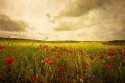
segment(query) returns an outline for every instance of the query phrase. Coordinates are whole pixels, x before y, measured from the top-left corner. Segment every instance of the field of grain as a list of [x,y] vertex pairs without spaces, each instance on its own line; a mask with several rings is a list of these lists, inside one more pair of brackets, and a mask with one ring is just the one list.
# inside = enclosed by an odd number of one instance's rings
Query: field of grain
[[33,41],[17,40],[0,40],[0,83],[125,83],[125,46],[124,44],[120,45],[112,45],[104,44],[100,42],[57,42],[37,42]]

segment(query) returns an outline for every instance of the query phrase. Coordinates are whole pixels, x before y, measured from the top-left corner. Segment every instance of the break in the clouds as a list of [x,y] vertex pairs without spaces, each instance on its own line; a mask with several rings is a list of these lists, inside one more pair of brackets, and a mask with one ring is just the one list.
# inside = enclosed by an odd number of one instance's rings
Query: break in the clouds
[[[120,40],[125,39],[125,1],[123,0],[0,0],[0,15],[4,15],[6,18],[1,17],[0,19],[0,23],[2,23],[0,26],[0,30],[1,36],[3,33],[5,37],[6,33],[10,34],[14,34],[11,36],[21,38],[25,35],[26,38],[39,39],[43,39],[48,38],[48,40],[53,40],[51,41],[58,40],[66,40],[89,41],[104,40],[102,41],[115,40]],[[28,23],[29,27],[26,27]]]

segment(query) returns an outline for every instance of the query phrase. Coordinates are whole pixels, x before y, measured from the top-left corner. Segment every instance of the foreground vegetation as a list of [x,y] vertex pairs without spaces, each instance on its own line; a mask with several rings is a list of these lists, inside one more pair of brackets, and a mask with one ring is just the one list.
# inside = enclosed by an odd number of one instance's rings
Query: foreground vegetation
[[105,82],[112,83],[124,83],[125,81],[125,44],[120,45],[120,44],[115,45],[111,45],[110,41],[110,45],[106,44],[102,44],[101,42],[77,42],[69,43],[71,42],[65,43],[67,42],[61,43],[41,42],[30,41],[12,40],[0,40],[0,82],[5,83],[107,83]]

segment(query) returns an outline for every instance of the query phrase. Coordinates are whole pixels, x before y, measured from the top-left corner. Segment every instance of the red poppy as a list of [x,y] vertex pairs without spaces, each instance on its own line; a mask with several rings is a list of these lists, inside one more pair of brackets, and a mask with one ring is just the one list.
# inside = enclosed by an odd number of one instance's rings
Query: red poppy
[[53,52],[56,51],[54,47],[52,50]]
[[63,49],[61,46],[60,49]]
[[41,43],[39,46],[40,47],[42,47]]
[[111,68],[113,66],[113,62],[110,62],[108,63]]
[[107,70],[111,68],[113,64],[113,62],[109,62],[109,63],[105,65],[107,66],[105,66]]
[[107,70],[111,67],[107,64],[105,65],[107,66],[105,66]]
[[52,61],[47,62],[51,65],[55,63]]
[[70,55],[72,52],[70,49],[69,51]]
[[37,76],[33,76],[32,79],[33,81],[37,81]]
[[89,59],[94,60],[94,57],[92,56],[89,57],[91,58]]
[[74,59],[78,57],[76,56],[72,56],[73,59],[74,57]]
[[3,50],[5,48],[2,46],[0,46],[0,50]]
[[56,48],[58,48],[58,46],[53,46]]
[[100,56],[100,59],[103,59],[104,57],[105,56]]
[[64,59],[66,59],[66,56],[64,56]]
[[76,51],[74,51],[74,54],[76,54]]
[[82,54],[81,59],[84,60],[84,56]]
[[60,58],[60,54],[58,54],[56,56],[58,60]]
[[64,70],[64,67],[63,66],[59,66],[59,70],[62,71]]
[[80,49],[80,54],[83,55],[82,49],[81,51]]
[[108,52],[108,56],[114,56],[115,54],[115,53],[112,49]]
[[49,63],[50,59],[51,58],[45,58],[45,62],[48,63]]
[[48,47],[48,45],[44,45],[43,47],[44,49]]
[[121,55],[123,54],[123,50],[122,49],[118,49],[118,54]]
[[14,62],[14,58],[10,57],[9,56],[6,60],[6,64],[12,64]]
[[84,62],[84,65],[87,69],[89,66],[88,62]]
[[47,47],[46,50],[46,52],[50,53],[50,51]]
[[38,49],[40,49],[39,45],[37,48]]

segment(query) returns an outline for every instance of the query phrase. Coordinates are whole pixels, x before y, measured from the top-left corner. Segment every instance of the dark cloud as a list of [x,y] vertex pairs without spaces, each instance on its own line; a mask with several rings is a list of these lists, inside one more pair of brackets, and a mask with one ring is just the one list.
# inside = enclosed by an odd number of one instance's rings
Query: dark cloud
[[[59,19],[57,20],[62,20],[64,18],[72,18],[72,21],[70,21],[70,22],[66,20],[65,23],[62,24],[61,22],[55,29],[55,30],[62,31],[70,31],[76,29],[76,33],[80,28],[82,32],[77,35],[81,37],[85,37],[85,36],[89,38],[89,36],[91,41],[91,38],[100,40],[112,40],[121,39],[125,39],[125,1],[123,0],[76,0],[76,1],[71,3],[65,8],[55,17],[53,17]],[[74,24],[75,23],[72,23],[73,20],[76,20],[77,17],[81,19],[77,19],[78,22]],[[91,11],[95,11],[91,14],[90,13]],[[82,18],[85,16],[87,16],[87,18]],[[80,27],[75,25],[81,25]],[[94,14],[98,14],[94,16],[93,16]],[[87,22],[88,24],[85,23]]]
[[11,20],[8,16],[0,14],[0,30],[3,31],[14,31],[19,32],[26,31],[26,27],[28,27],[28,24],[26,22],[22,21],[15,21]]
[[120,5],[122,3],[124,3],[124,0],[76,0],[73,2],[69,3],[69,5],[60,12],[57,17],[66,17],[64,16],[69,17],[78,17],[83,15],[87,13],[91,10],[105,6],[110,6],[114,4],[115,3],[119,4]]

